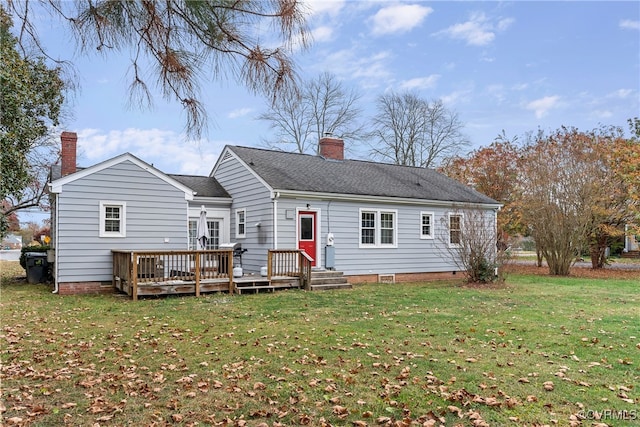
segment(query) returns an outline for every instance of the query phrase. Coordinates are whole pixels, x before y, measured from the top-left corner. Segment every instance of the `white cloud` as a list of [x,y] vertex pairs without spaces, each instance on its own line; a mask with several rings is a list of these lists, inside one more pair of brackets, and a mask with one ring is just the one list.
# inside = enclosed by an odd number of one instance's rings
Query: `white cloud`
[[627,19],[623,20],[620,20],[619,27],[623,29],[640,30],[640,21],[635,21]]
[[507,98],[507,92],[505,89],[504,85],[500,84],[492,84],[486,87],[486,91],[491,98],[495,99],[498,104],[503,103]]
[[432,8],[415,4],[411,5],[407,4],[397,4],[380,9],[371,19],[373,27],[372,31],[374,35],[379,35],[408,32],[417,26],[421,24],[428,15],[433,12]]
[[304,2],[312,15],[327,14],[332,15],[338,15],[345,4],[345,0],[305,0]]
[[620,89],[616,91],[615,91],[608,96],[611,97],[624,99],[627,98],[631,95],[632,95],[633,91],[632,89]]
[[245,116],[251,113],[254,110],[251,108],[241,108],[232,111],[228,114],[228,118],[234,119],[237,118]]
[[498,31],[504,31],[508,29],[515,21],[515,19],[511,18],[504,18],[500,20],[499,19],[497,26]]
[[312,33],[312,40],[315,42],[325,42],[333,40],[334,31],[333,27],[327,26],[320,26],[312,30],[311,35]]
[[105,132],[99,129],[85,129],[78,131],[78,158],[80,166],[87,167],[128,152],[166,173],[176,173],[194,175],[208,175],[225,144],[223,141],[186,141],[176,132],[157,129],[140,129],[131,128],[123,130],[113,130]]
[[360,53],[359,47],[355,46],[350,49],[339,50],[331,53],[324,59],[322,64],[317,64],[322,68],[330,70],[335,75],[348,79],[359,79],[359,84],[364,87],[376,87],[383,83],[391,77],[391,73],[387,67],[387,63],[392,57],[391,52],[387,51],[374,52],[367,56],[360,57]]
[[437,74],[433,74],[428,76],[406,80],[400,83],[400,88],[409,90],[416,89],[426,89],[434,87],[437,82],[441,76]]
[[534,111],[536,118],[540,119],[548,114],[550,110],[558,107],[560,102],[560,97],[556,95],[552,96],[547,96],[530,102],[525,105],[525,109]]
[[596,118],[599,119],[607,119],[613,116],[613,114],[611,111],[607,110],[595,110],[597,111],[593,111],[591,115]]
[[515,21],[511,18],[504,18],[500,20],[494,25],[484,13],[473,13],[466,22],[453,25],[435,34],[438,35],[444,35],[454,39],[464,40],[468,45],[479,46],[484,46],[489,44],[496,38],[496,31],[504,31]]
[[445,106],[450,106],[458,104],[462,104],[469,101],[472,93],[472,89],[462,89],[464,90],[459,90],[449,93],[451,94],[445,95],[440,97],[441,101],[443,102]]

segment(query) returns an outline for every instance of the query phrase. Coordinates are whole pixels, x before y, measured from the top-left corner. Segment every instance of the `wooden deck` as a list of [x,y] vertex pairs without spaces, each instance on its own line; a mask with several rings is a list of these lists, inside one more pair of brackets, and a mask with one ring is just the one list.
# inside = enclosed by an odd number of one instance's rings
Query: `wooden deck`
[[113,250],[113,284],[116,289],[131,296],[134,301],[140,296],[188,294],[199,296],[203,293],[217,292],[242,293],[292,288],[310,288],[311,268],[311,258],[302,250],[272,250],[268,251],[267,276],[247,275],[237,278],[233,278],[233,250],[179,251],[129,251]]

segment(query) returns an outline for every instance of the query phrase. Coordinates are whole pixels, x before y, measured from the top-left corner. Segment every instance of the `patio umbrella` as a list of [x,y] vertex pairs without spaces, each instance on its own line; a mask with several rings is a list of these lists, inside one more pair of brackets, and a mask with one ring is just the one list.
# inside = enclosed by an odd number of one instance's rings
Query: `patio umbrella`
[[206,210],[204,204],[201,208],[200,216],[197,222],[197,238],[199,245],[199,249],[206,250],[206,245],[209,238],[209,230],[206,215]]

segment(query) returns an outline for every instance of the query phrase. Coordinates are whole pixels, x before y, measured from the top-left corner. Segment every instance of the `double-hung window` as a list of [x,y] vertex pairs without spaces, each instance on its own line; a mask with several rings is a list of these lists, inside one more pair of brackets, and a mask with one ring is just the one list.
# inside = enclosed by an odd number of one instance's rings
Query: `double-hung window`
[[99,237],[126,237],[126,202],[104,201],[100,201],[100,212]]
[[396,226],[397,215],[397,211],[389,211],[360,209],[360,247],[396,247],[397,224]]
[[245,238],[246,236],[246,209],[237,209],[236,212],[236,238]]
[[421,212],[420,217],[420,239],[433,239],[434,233],[433,226],[434,228],[434,216],[433,212]]
[[453,247],[460,246],[462,242],[462,214],[449,214],[449,245]]

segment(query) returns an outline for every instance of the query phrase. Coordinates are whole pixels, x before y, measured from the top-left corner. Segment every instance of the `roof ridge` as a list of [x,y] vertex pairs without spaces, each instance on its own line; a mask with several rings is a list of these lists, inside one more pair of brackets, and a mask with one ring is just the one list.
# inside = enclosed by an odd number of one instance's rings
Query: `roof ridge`
[[230,147],[242,148],[240,149],[257,150],[272,153],[276,153],[290,155],[295,155],[306,156],[312,158],[316,158],[324,161],[336,163],[351,162],[368,163],[366,164],[381,165],[391,167],[395,167],[420,170],[432,171],[441,174],[434,168],[429,168],[407,165],[401,165],[376,161],[368,159],[353,159],[347,158],[340,160],[326,158],[318,154],[292,152],[281,150],[277,150],[261,147],[253,147],[247,146],[233,145]]

